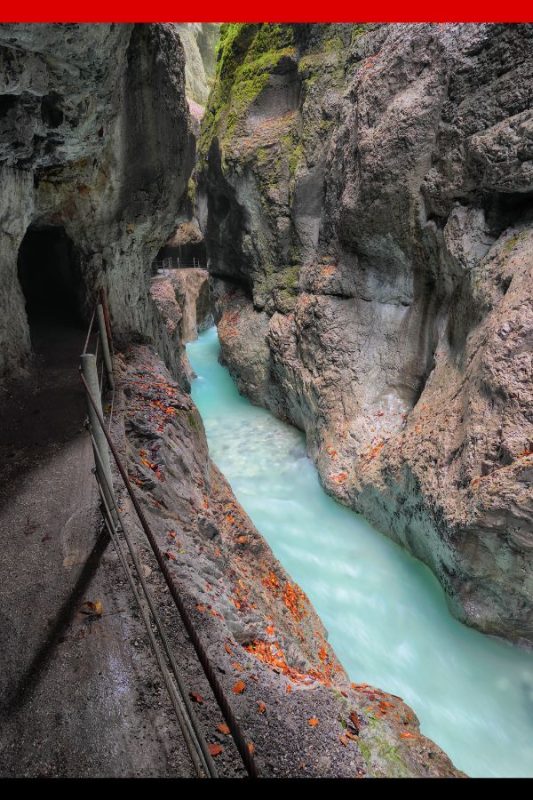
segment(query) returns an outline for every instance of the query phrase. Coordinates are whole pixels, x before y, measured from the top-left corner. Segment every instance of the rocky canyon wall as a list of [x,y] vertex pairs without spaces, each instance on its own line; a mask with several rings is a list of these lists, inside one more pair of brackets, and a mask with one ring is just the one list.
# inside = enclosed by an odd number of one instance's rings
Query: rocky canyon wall
[[63,229],[75,249],[81,280],[79,294],[80,314],[88,316],[99,287],[107,289],[116,335],[125,339],[133,334],[144,336],[163,352],[168,363],[178,363],[176,342],[171,343],[158,319],[148,290],[149,264],[171,231],[193,165],[194,147],[185,97],[183,49],[176,31],[167,25],[0,25],[1,90],[0,151],[1,188],[0,197],[0,277],[2,285],[0,312],[0,377],[24,367],[30,354],[30,340],[23,293],[17,275],[17,261],[21,240],[29,230]]
[[[174,25],[0,25],[1,92],[0,97],[0,281],[0,377],[18,375],[31,357],[30,331],[18,266],[21,245],[30,232],[58,232],[61,243],[66,241],[79,282],[77,286],[78,315],[88,319],[99,288],[107,289],[115,339],[116,391],[111,431],[152,529],[211,660],[241,721],[263,776],[455,776],[460,774],[441,750],[420,733],[416,716],[400,699],[364,684],[351,684],[327,641],[327,634],[303,591],[290,579],[237,502],[223,476],[210,461],[201,420],[187,392],[187,369],[180,362],[184,340],[210,313],[210,298],[200,271],[149,278],[154,256],[175,225],[193,164],[194,144],[186,105],[183,50]],[[120,506],[124,501],[126,523],[140,550],[145,543],[117,480]],[[209,739],[226,736],[217,711],[210,720]],[[43,249],[43,262],[53,257]]]
[[533,25],[224,25],[214,86],[203,125],[201,140],[200,206],[216,293],[223,355],[242,392],[304,430],[325,488],[427,563],[443,583],[452,611],[469,625],[516,640],[533,641],[533,418],[532,414],[533,276]]
[[180,23],[175,26],[184,48],[186,61],[185,66],[186,92],[189,99],[200,106],[205,107],[215,75],[215,57],[220,25],[215,23]]

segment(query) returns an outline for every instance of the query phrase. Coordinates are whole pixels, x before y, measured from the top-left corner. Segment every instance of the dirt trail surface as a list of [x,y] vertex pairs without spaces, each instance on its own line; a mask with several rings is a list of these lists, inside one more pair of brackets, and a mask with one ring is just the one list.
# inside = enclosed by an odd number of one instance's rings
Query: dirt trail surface
[[[27,379],[4,390],[0,431],[0,530],[2,553],[0,564],[0,640],[2,644],[0,675],[0,776],[192,776],[194,772],[148,644],[142,623],[132,607],[131,595],[112,546],[101,533],[90,442],[84,428],[85,404],[77,372],[78,358],[83,346],[83,331],[42,322],[32,329],[36,358]],[[84,602],[100,600],[104,607],[102,617],[84,613]]]

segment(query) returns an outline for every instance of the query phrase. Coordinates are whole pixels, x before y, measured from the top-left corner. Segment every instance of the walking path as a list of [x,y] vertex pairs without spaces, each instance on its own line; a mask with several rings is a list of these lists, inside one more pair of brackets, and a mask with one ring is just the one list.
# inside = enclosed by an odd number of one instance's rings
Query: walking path
[[[190,776],[194,773],[140,620],[132,608],[132,598],[114,551],[101,532],[90,442],[84,428],[85,402],[78,374],[79,354],[83,348],[84,331],[43,318],[31,327],[36,356],[29,378],[9,387],[1,400],[0,449],[0,693],[0,776]],[[85,603],[101,601],[103,616],[90,615]]]

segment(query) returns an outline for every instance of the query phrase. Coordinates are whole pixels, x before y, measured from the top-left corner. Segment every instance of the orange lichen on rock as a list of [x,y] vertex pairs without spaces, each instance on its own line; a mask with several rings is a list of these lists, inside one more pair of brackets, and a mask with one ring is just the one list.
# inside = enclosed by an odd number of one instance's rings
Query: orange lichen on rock
[[380,440],[362,453],[362,458],[368,461],[374,459],[382,450],[384,445],[384,441]]
[[267,576],[262,578],[262,583],[264,587],[269,589],[274,590],[279,589],[280,585],[278,577],[276,576],[274,572],[270,571]]
[[298,586],[299,585],[287,582],[283,592],[283,601],[293,617],[296,621],[300,621],[305,616],[306,612],[304,605],[306,601],[306,598],[303,592]]
[[345,471],[340,471],[342,472],[331,474],[329,479],[338,484],[344,483],[347,479],[349,474]]

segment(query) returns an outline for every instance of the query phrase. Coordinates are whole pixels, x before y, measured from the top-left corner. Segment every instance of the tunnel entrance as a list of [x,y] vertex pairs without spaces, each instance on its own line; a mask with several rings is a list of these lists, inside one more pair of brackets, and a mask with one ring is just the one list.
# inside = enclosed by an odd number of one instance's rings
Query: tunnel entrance
[[26,233],[19,250],[18,261],[18,276],[26,301],[26,310],[32,339],[36,328],[47,322],[75,328],[81,327],[83,321],[80,311],[82,299],[84,294],[79,258],[73,243],[62,226],[35,227],[31,226]]
[[159,252],[154,263],[156,267],[165,266],[170,268],[191,267],[206,268],[207,264],[207,255],[205,243],[203,240],[199,242],[190,242],[174,246],[165,245]]

